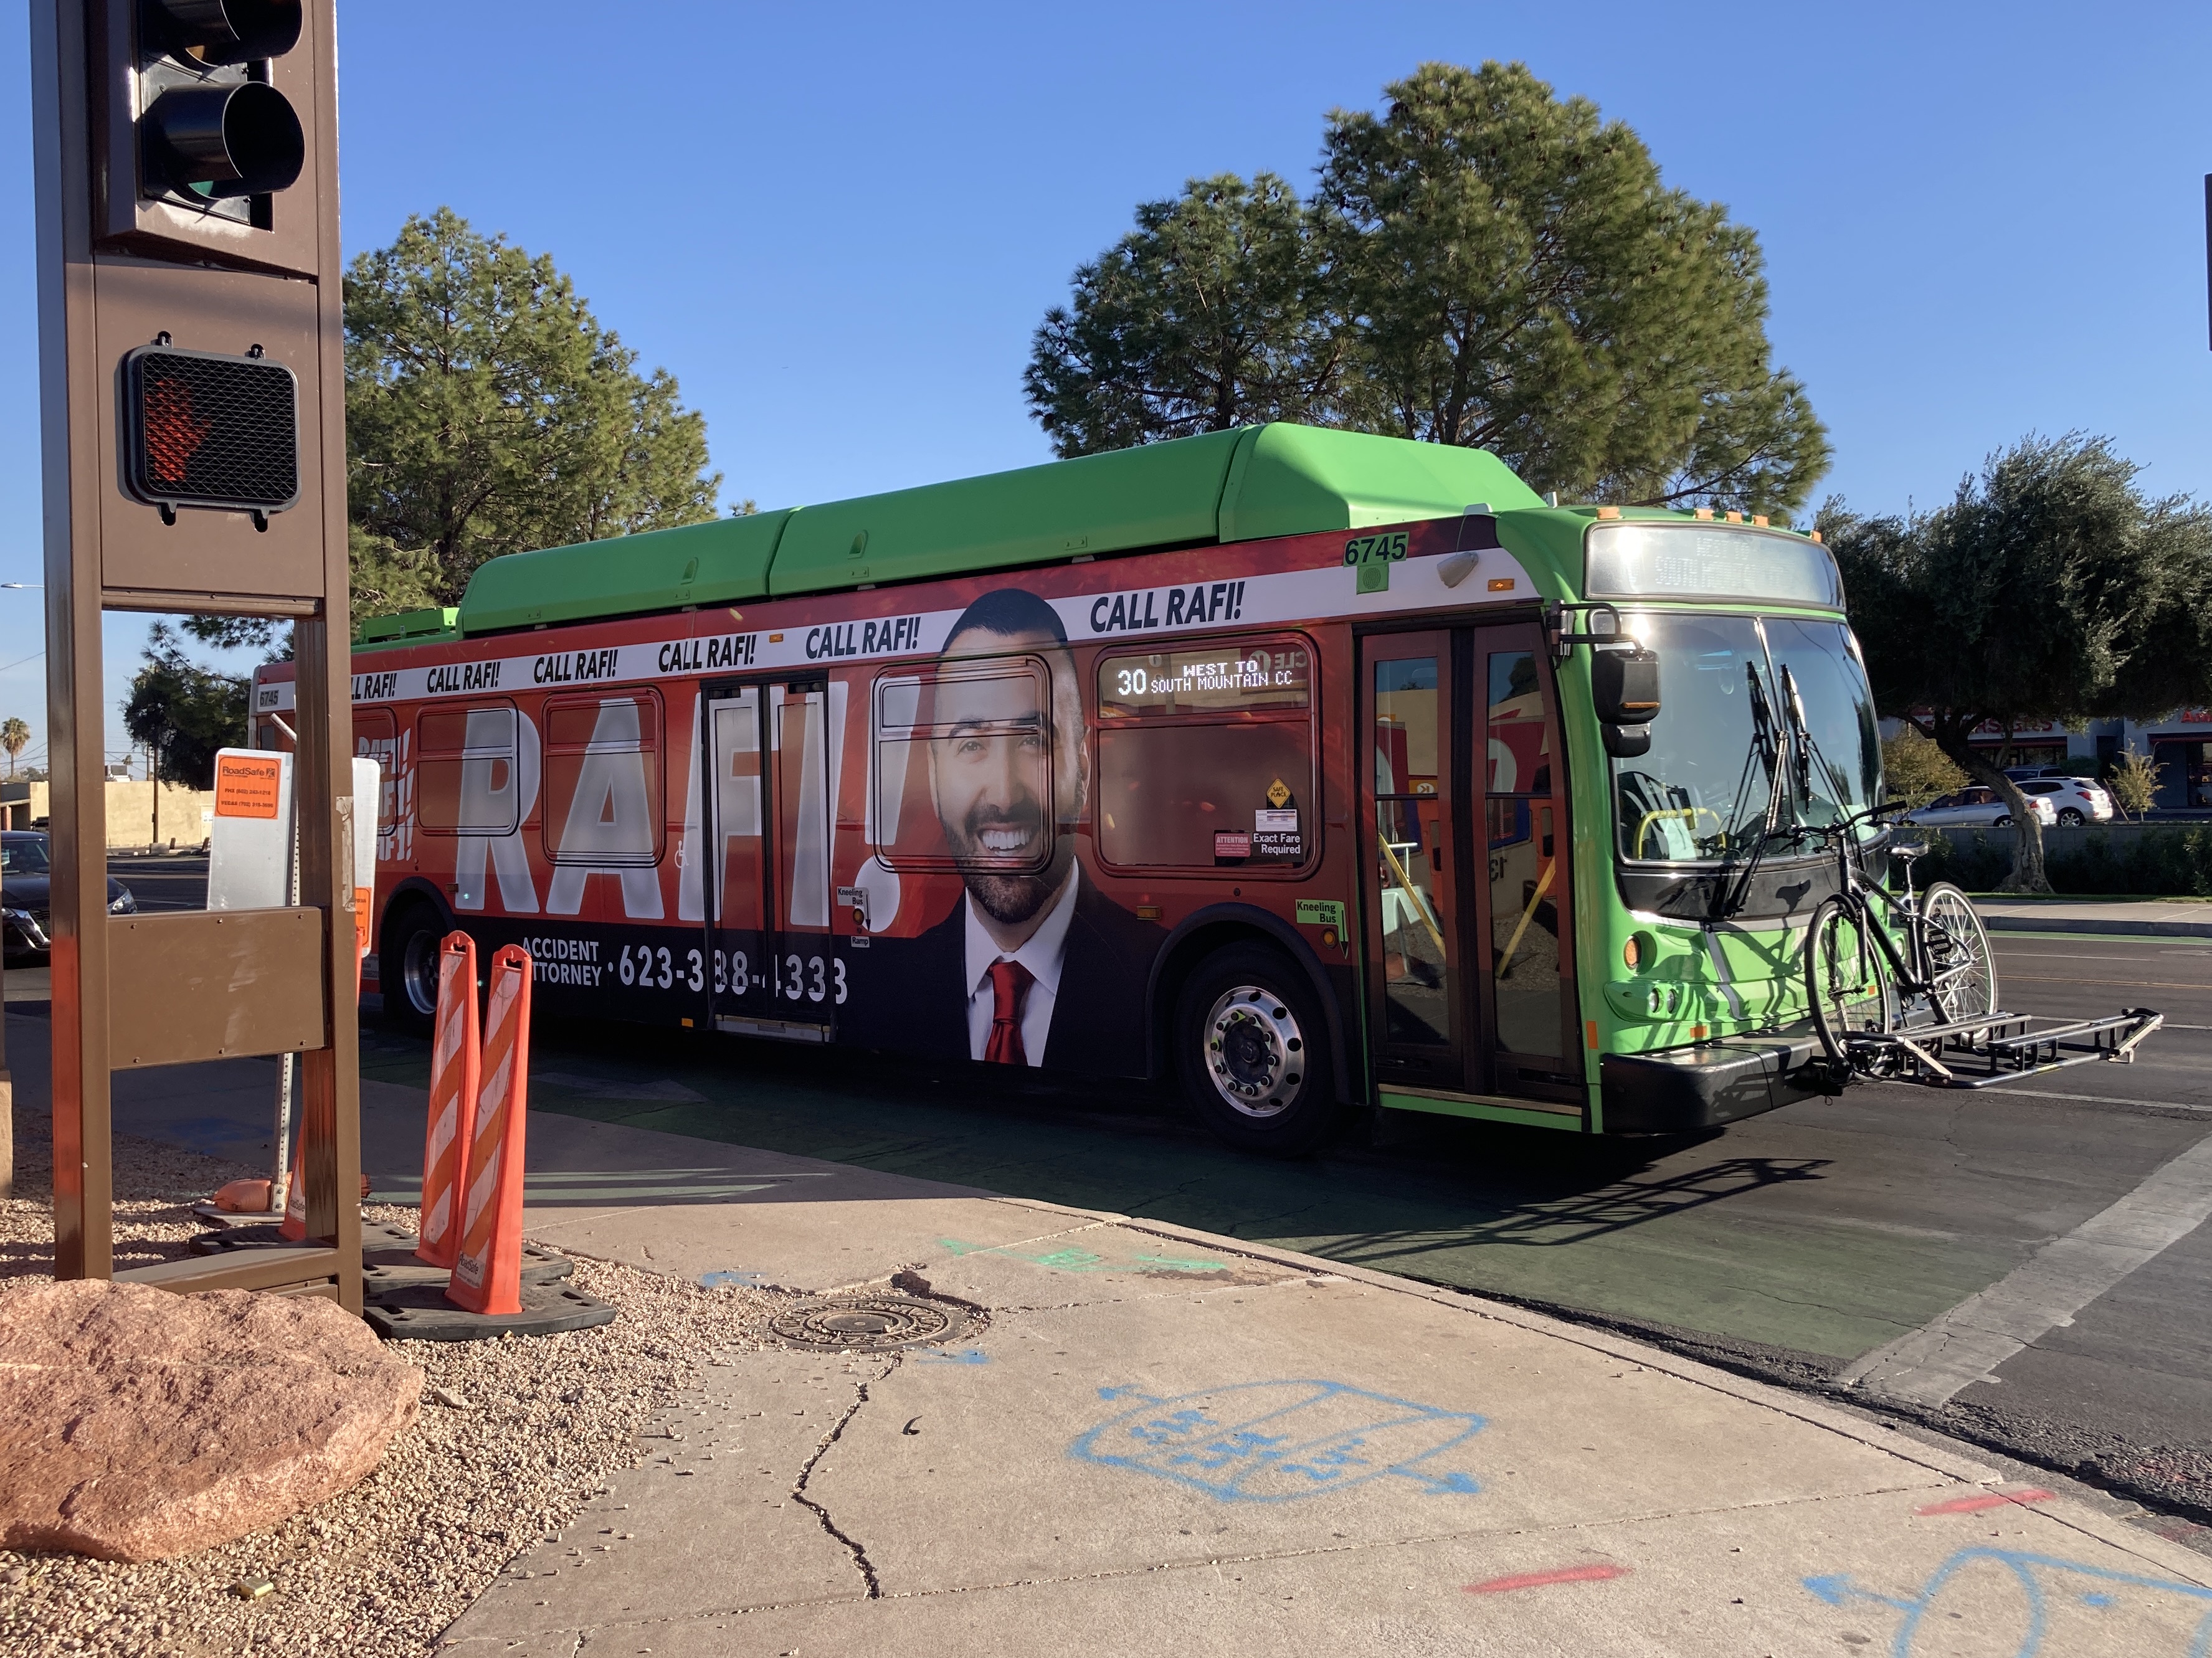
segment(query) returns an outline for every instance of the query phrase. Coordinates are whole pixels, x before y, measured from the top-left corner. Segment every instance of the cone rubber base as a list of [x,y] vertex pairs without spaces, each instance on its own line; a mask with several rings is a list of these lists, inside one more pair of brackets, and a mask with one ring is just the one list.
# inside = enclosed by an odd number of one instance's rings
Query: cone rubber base
[[283,1211],[243,1212],[222,1210],[209,1200],[191,1205],[192,1214],[200,1220],[222,1228],[234,1229],[263,1224],[279,1224],[283,1218]]
[[[392,1224],[364,1224],[362,1230],[363,1278],[366,1294],[373,1297],[388,1289],[427,1284],[441,1291],[450,1278],[449,1269],[430,1266],[416,1258],[417,1234]],[[191,1254],[202,1256],[285,1245],[276,1223],[238,1225],[195,1236],[186,1246]],[[569,1276],[574,1264],[567,1256],[526,1242],[521,1247],[521,1278],[524,1283],[551,1283]]]
[[459,1309],[446,1299],[442,1283],[399,1286],[380,1291],[371,1285],[363,1308],[364,1320],[386,1340],[458,1341],[496,1339],[506,1335],[538,1336],[596,1327],[614,1321],[617,1308],[566,1283],[525,1282],[520,1287],[521,1313],[511,1315],[477,1315]]

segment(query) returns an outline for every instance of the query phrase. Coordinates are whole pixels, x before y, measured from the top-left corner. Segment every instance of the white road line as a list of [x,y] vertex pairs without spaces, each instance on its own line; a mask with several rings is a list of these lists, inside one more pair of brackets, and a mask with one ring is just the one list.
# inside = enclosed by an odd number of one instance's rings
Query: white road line
[[[2199,1112],[2212,1112],[2212,1104],[2188,1102],[2123,1096],[2109,1096],[2027,1089],[2008,1085],[2002,1085],[1993,1090],[1974,1090],[1979,1098],[1997,1099],[2011,1096],[2082,1102],[2103,1103]],[[1865,1084],[1929,1092],[1925,1084],[1881,1078],[1864,1078]]]
[[2212,1136],[2208,1136],[2157,1169],[2134,1190],[2063,1237],[2048,1243],[2015,1271],[1920,1328],[1863,1357],[1842,1372],[1838,1380],[1875,1394],[1929,1406],[1945,1402],[2057,1327],[2212,1216]]

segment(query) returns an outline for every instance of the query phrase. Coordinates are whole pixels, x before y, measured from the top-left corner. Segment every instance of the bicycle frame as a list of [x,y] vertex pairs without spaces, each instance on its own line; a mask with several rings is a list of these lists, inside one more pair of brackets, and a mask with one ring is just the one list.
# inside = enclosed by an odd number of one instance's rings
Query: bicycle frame
[[1907,949],[1901,950],[1892,933],[1889,921],[1877,911],[1872,897],[1880,889],[1866,879],[1863,862],[1865,849],[1850,831],[1859,822],[1876,819],[1883,809],[1875,808],[1851,814],[1831,828],[1801,832],[1832,835],[1838,847],[1838,893],[1858,933],[1862,967],[1869,937],[1883,952],[1894,975],[1900,1000],[1906,996],[1931,996],[1937,987],[1929,968],[1925,919],[1914,890],[1911,860],[1905,863],[1905,890],[1901,896],[1881,890],[1882,903],[1894,909],[1904,921]]

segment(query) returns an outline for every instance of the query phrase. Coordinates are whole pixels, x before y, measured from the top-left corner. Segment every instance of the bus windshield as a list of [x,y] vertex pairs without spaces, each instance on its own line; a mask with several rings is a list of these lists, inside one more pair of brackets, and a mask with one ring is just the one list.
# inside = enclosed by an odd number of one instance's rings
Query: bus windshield
[[[1644,756],[1614,761],[1618,851],[1623,859],[1647,863],[1722,863],[1748,853],[1765,832],[1775,789],[1784,793],[1771,819],[1777,827],[1830,823],[1879,799],[1881,756],[1873,701],[1855,643],[1843,623],[1784,618],[1644,613],[1625,617],[1623,629],[1660,655],[1662,711],[1651,724],[1651,747]],[[1785,665],[1802,701],[1810,746],[1811,789],[1800,799],[1788,763],[1773,763],[1795,743],[1781,687]]]

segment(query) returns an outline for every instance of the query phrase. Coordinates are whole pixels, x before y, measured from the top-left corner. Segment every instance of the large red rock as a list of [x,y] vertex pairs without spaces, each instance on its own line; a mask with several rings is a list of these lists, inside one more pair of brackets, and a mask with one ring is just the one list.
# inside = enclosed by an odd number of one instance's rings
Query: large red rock
[[366,1326],[329,1300],[225,1291],[180,1296],[141,1285],[77,1280],[0,1287],[0,1546],[64,1550],[126,1562],[171,1558],[216,1545],[276,1522],[351,1487],[369,1473],[418,1410],[422,1373],[388,1352]]

